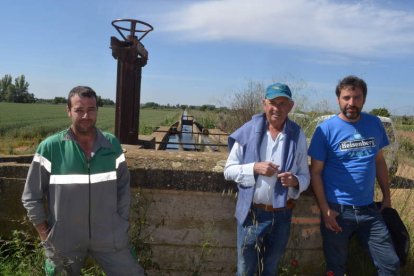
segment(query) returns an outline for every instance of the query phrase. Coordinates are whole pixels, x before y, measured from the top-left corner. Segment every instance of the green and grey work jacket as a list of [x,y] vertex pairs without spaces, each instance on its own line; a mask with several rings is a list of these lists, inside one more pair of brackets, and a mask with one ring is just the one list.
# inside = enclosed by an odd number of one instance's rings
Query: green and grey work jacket
[[130,201],[130,177],[123,152],[119,141],[111,134],[102,132],[98,130],[91,158],[88,160],[78,143],[74,140],[72,131],[68,129],[47,138],[39,145],[29,170],[22,198],[23,204],[27,211],[29,220],[35,225],[47,221],[50,228],[47,242],[61,252],[66,252],[85,248],[107,252],[127,247],[128,243],[128,221]]

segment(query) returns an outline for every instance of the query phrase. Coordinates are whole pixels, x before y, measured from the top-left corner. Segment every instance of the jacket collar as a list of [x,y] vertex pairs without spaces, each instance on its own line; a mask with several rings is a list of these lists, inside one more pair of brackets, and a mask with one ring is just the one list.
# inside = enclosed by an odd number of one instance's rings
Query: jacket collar
[[[110,142],[97,127],[96,129],[96,135],[94,145],[94,149],[97,149],[102,147],[105,148],[112,148],[112,144]],[[63,140],[67,141],[71,141],[76,142],[75,137],[74,139],[74,134],[71,128],[67,128],[66,132],[63,137]]]

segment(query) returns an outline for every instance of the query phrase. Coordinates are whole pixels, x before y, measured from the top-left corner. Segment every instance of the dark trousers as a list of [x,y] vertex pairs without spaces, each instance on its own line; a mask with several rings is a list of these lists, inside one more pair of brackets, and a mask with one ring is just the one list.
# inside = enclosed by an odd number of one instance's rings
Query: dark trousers
[[326,263],[326,270],[334,272],[334,276],[344,275],[346,271],[346,262],[348,250],[348,245],[351,235],[355,233],[360,242],[369,252],[379,275],[399,275],[399,259],[395,252],[391,237],[379,211],[374,203],[366,206],[360,206],[344,205],[329,203],[331,209],[339,213],[337,220],[342,229],[342,232],[337,233],[330,230],[325,227],[323,220],[321,220],[321,232],[323,239],[323,246]]

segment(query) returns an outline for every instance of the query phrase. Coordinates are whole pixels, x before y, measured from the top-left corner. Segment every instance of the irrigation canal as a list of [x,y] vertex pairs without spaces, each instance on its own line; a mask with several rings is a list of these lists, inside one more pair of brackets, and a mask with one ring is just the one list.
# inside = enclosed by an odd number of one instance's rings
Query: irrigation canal
[[[158,142],[160,150],[175,151],[200,151],[223,152],[227,151],[227,140],[228,134],[217,129],[207,129],[205,128],[194,120],[193,116],[188,115],[187,111],[184,111],[180,120],[171,126],[166,133],[162,141]],[[160,132],[159,130],[155,132]]]

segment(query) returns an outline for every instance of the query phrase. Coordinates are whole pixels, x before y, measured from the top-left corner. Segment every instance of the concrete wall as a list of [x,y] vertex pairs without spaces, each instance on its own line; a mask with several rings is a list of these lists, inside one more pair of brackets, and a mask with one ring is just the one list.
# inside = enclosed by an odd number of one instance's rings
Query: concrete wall
[[[222,172],[227,153],[193,152],[170,152],[151,150],[141,150],[134,146],[125,145],[126,155],[132,178],[131,238],[136,239],[138,230],[140,236],[150,247],[151,261],[159,266],[159,270],[154,268],[148,271],[150,275],[234,275],[236,260],[236,224],[233,216],[237,191],[234,183],[225,181]],[[294,269],[300,275],[310,275],[321,274],[323,261],[319,228],[318,209],[312,194],[308,191],[299,199],[295,209],[290,240],[285,258],[285,267],[290,269],[290,261],[294,259],[298,260],[298,267]],[[14,159],[0,158],[0,235],[5,235],[12,229],[34,229],[25,222],[25,211],[21,205],[20,198],[31,156]]]

